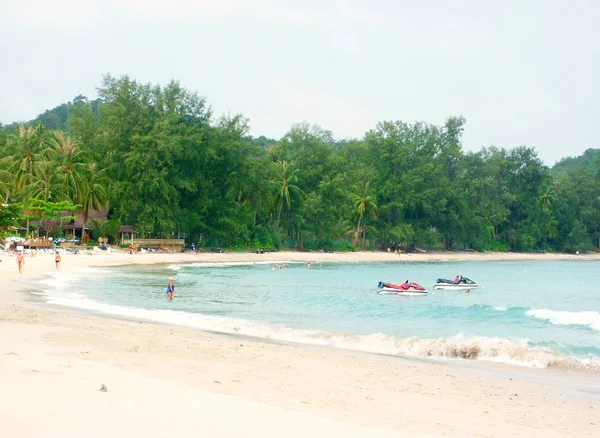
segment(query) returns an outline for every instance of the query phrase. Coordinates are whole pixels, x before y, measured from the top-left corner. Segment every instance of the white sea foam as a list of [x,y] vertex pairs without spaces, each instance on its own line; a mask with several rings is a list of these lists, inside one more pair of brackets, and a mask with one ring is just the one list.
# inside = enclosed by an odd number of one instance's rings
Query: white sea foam
[[75,275],[60,273],[52,273],[47,276],[39,281],[44,291],[60,292],[68,288],[69,285],[74,281],[76,277]]
[[485,337],[470,337],[462,335],[435,339],[424,339],[416,337],[398,338],[382,334],[354,335],[313,330],[295,329],[277,324],[259,323],[238,319],[225,318],[216,316],[162,309],[146,309],[101,303],[88,298],[69,296],[49,296],[48,303],[133,318],[232,334],[238,334],[267,339],[332,347],[380,354],[447,359],[462,359],[492,361],[531,367],[558,367],[568,369],[600,369],[600,360],[596,359],[588,361],[559,357],[548,349],[530,346],[526,339],[509,339]]
[[600,331],[600,312],[596,311],[558,311],[546,309],[532,309],[524,313],[528,316],[542,320],[546,320],[556,325],[565,325],[586,326],[594,330]]
[[496,311],[502,311],[502,312],[507,310],[508,309],[504,306],[494,306],[493,310],[494,309]]
[[73,299],[77,299],[84,298],[84,295],[72,291],[71,285],[75,282],[84,278],[89,278],[90,275],[97,277],[109,275],[112,271],[95,268],[80,268],[67,272],[61,272],[59,271],[50,273],[39,281],[42,291],[40,292],[35,292],[36,295],[51,297],[65,297]]
[[177,271],[185,267],[198,267],[219,268],[228,267],[243,266],[262,265],[287,264],[299,264],[304,262],[280,260],[271,260],[267,261],[245,262],[201,262],[181,264],[173,264],[168,266],[168,269]]

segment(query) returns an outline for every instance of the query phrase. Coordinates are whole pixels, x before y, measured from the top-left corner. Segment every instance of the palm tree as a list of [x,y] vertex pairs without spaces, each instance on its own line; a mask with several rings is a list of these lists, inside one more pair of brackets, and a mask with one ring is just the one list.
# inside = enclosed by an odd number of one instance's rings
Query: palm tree
[[49,151],[49,155],[52,161],[56,163],[56,172],[60,180],[60,186],[62,198],[78,203],[85,196],[83,193],[86,187],[85,175],[86,169],[86,165],[84,162],[84,155],[79,146],[78,142],[70,137],[64,136],[62,132],[55,132],[51,141],[51,148]]
[[541,197],[540,201],[540,205],[543,210],[548,210],[554,200],[556,196],[557,191],[560,186],[560,182],[555,181],[553,187],[547,187]]
[[12,174],[5,169],[0,167],[0,203],[8,203],[10,197],[12,182]]
[[[9,178],[6,179],[12,187],[9,186],[5,197],[5,201],[12,197],[18,200],[25,201],[29,199],[39,176],[43,168],[48,164],[47,151],[47,133],[40,122],[36,127],[26,127],[23,125],[19,125],[17,133],[9,136],[6,147],[7,151],[0,164]],[[29,217],[27,220],[27,234],[29,234]]]
[[80,191],[80,196],[77,201],[81,204],[83,214],[82,241],[84,240],[85,234],[85,228],[91,211],[107,206],[108,200],[108,179],[105,168],[99,169],[95,161],[89,161],[86,166],[84,183]]
[[47,150],[47,134],[42,125],[39,124],[35,127],[31,127],[25,128],[24,125],[20,125],[17,133],[10,136],[7,143],[7,153],[3,160],[4,167],[13,177],[12,182],[15,195],[22,198],[25,197],[30,184],[34,183],[39,173],[41,167],[47,160],[46,154]]
[[[376,218],[377,213],[377,202],[369,183],[369,181],[363,185],[355,188],[355,192],[350,194],[353,202],[355,212],[358,216],[358,220],[354,237],[355,243],[358,246],[360,240],[361,228],[361,223],[367,213]],[[363,245],[364,247],[364,240]]]
[[558,224],[558,222],[555,217],[551,217],[547,223],[546,226],[547,236],[551,239],[555,239],[558,235],[558,231],[556,227]]
[[299,182],[295,170],[290,172],[292,165],[285,160],[274,163],[274,168],[278,179],[271,181],[277,188],[276,198],[279,205],[276,226],[278,229],[284,203],[290,210],[292,195],[302,195],[302,191],[295,183]]
[[36,178],[26,190],[26,195],[28,198],[41,199],[45,201],[49,201],[54,200],[54,195],[60,193],[60,182],[53,162],[49,161],[44,161],[39,164],[38,171]]

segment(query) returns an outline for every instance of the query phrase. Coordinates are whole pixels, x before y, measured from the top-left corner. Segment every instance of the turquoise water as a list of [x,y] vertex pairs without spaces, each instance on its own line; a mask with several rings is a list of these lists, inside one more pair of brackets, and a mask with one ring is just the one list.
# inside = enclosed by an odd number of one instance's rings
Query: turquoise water
[[[67,279],[58,278],[45,283],[49,303],[221,332],[406,356],[486,360],[529,366],[600,370],[600,263],[593,261],[521,261],[509,262],[314,264],[311,271],[303,264],[287,263],[287,269],[272,269],[275,263],[255,264],[200,264],[163,267],[130,267],[82,272]],[[417,282],[429,290],[429,295],[422,297],[406,297],[378,295],[375,288],[379,281],[400,283],[406,279]],[[463,291],[432,291],[437,277],[452,278],[459,273],[478,282],[482,286],[468,294]],[[176,293],[173,303],[166,300],[166,285],[170,275],[176,278]]]

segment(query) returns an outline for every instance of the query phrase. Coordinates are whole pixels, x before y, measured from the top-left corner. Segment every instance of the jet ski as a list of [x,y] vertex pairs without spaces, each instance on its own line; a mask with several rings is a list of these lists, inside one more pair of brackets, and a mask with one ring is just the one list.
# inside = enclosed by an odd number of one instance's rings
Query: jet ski
[[410,287],[407,288],[404,284],[397,284],[382,282],[380,281],[378,284],[378,293],[381,295],[389,295],[412,296],[418,296],[427,295],[427,290],[418,284],[414,282],[410,283]]
[[438,278],[436,283],[433,288],[435,290],[462,290],[471,289],[479,287],[477,283],[470,279],[466,277],[461,277],[460,282],[456,283],[452,280],[440,278]]

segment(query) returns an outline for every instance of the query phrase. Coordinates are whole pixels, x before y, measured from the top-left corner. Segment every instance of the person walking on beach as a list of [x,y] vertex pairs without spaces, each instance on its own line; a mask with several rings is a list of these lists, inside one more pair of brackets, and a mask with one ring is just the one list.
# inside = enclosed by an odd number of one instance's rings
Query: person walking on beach
[[56,251],[55,258],[55,262],[56,270],[60,270],[61,257],[58,251]]
[[19,251],[17,255],[17,261],[19,272],[20,273],[22,273],[22,268],[24,264],[24,256],[22,251]]
[[167,289],[167,294],[169,301],[173,301],[174,291],[175,293],[174,279],[172,276],[169,280],[168,286]]

